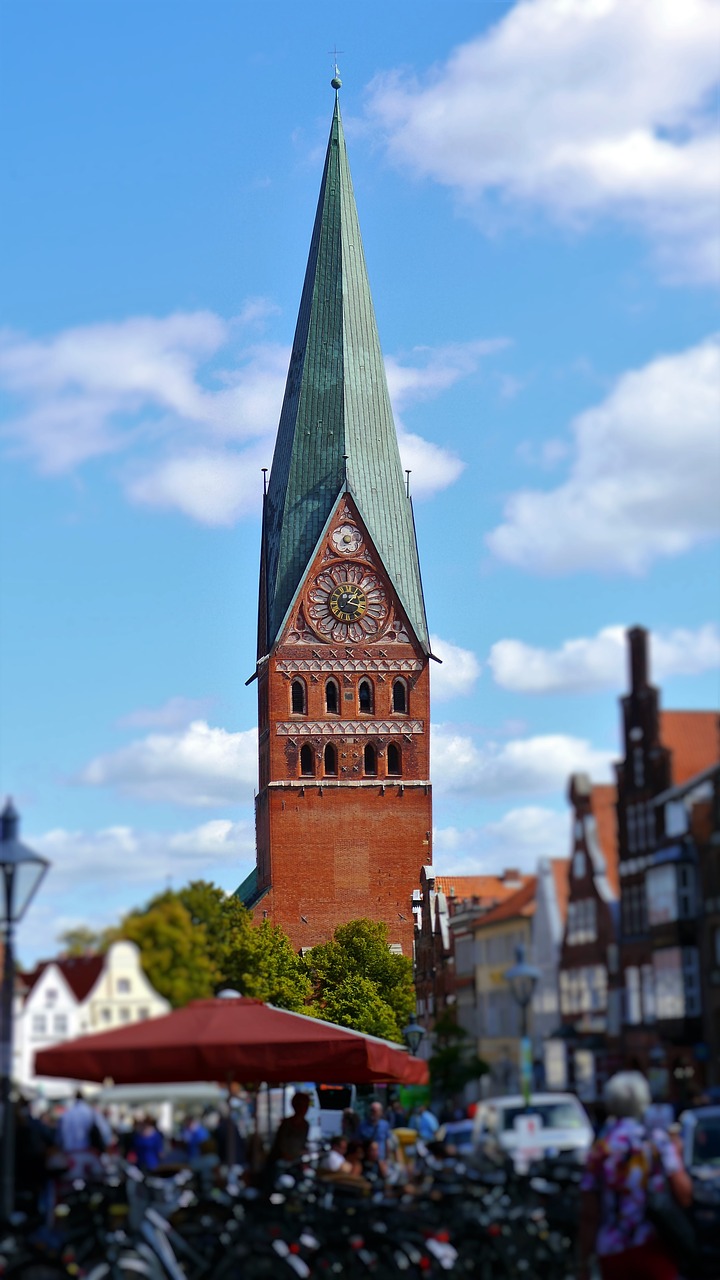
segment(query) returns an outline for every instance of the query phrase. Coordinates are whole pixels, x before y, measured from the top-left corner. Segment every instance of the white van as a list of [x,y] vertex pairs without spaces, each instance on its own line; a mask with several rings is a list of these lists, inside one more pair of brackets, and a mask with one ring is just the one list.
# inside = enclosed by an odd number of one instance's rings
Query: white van
[[316,1087],[320,1110],[319,1121],[323,1140],[327,1141],[342,1132],[343,1113],[347,1107],[356,1111],[357,1101],[357,1090],[355,1085],[343,1084],[326,1084],[318,1083]]
[[538,1093],[530,1096],[528,1105],[520,1095],[489,1098],[478,1104],[474,1119],[474,1145],[477,1150],[498,1150],[511,1157],[517,1168],[552,1154],[572,1154],[581,1164],[594,1140],[594,1131],[586,1111],[576,1095],[569,1093]]

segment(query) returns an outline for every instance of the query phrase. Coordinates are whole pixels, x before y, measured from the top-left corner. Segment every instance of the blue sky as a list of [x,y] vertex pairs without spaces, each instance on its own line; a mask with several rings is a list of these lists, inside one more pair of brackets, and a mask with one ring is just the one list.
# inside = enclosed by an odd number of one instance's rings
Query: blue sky
[[7,0],[3,7],[2,274],[5,284],[0,347],[2,595],[0,789],[21,809],[23,837],[54,864],[20,937],[22,958],[52,953],[58,931],[81,921],[103,926],[165,886],[203,875],[232,890],[253,863],[256,690],[244,686],[254,667],[261,467],[270,463],[332,109],[330,48],[339,48],[343,115],[370,277],[404,459],[411,472],[429,622],[445,664],[433,671],[435,862],[442,871],[486,871],[568,851],[567,775],[581,769],[605,781],[619,746],[617,698],[626,686],[622,628],[637,622],[651,629],[653,672],[667,707],[718,706],[719,239],[715,64],[720,8],[713,0],[530,0],[525,3],[291,4]]

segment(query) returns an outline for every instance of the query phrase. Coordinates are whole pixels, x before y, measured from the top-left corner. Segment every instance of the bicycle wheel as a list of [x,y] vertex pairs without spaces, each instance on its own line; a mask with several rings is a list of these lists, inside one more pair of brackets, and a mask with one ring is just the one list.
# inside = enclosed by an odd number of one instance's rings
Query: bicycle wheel
[[158,1280],[162,1273],[159,1268],[155,1268],[142,1256],[132,1253],[127,1253],[115,1260],[103,1260],[97,1263],[86,1275],[86,1280],[135,1280],[139,1277],[143,1277],[147,1280]]

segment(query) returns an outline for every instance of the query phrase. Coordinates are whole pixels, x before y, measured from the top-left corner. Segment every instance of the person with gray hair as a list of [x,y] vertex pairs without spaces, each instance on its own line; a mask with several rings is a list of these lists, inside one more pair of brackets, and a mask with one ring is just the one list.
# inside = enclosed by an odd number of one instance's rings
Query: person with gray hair
[[578,1280],[589,1280],[591,1254],[596,1253],[602,1280],[677,1280],[679,1273],[675,1262],[664,1247],[648,1217],[648,1189],[661,1190],[666,1182],[678,1206],[687,1207],[692,1199],[692,1182],[683,1167],[680,1147],[661,1128],[648,1132],[643,1122],[651,1097],[647,1081],[639,1071],[621,1071],[607,1081],[603,1093],[609,1119],[589,1152],[582,1184]]

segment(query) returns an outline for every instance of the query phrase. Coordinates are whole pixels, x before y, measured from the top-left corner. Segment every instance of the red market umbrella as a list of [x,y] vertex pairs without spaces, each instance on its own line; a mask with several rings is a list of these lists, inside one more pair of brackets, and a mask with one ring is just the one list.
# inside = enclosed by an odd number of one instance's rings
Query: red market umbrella
[[118,1084],[176,1082],[232,1079],[240,1083],[282,1084],[294,1080],[320,1080],[327,1083],[381,1083],[423,1084],[429,1082],[427,1064],[389,1042],[303,1015],[282,1010],[254,999],[241,997],[199,1000],[163,1016],[67,1042],[39,1051],[34,1058],[37,1075],[99,1081],[111,1078]]

